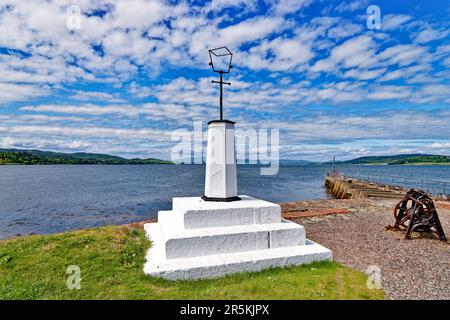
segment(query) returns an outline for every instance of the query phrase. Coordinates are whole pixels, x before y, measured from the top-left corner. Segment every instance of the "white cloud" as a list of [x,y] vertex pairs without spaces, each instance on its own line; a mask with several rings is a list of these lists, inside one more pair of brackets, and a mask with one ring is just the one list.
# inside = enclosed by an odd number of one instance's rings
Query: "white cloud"
[[400,29],[404,24],[412,19],[412,17],[408,15],[402,14],[389,14],[382,16],[382,22],[381,26],[383,31],[387,31]]
[[20,84],[2,83],[0,81],[0,106],[7,103],[21,101],[25,101],[42,96],[50,94],[50,90],[47,86],[43,86],[31,85]]
[[381,61],[384,61],[389,64],[397,64],[400,66],[406,66],[411,64],[415,62],[426,62],[430,60],[428,53],[426,48],[418,46],[411,44],[406,45],[397,45],[390,47],[379,53],[379,57]]
[[450,30],[437,30],[431,27],[432,26],[427,26],[422,30],[418,33],[417,33],[414,40],[420,43],[426,43],[432,41],[441,39],[449,35],[450,34]]
[[368,4],[368,1],[364,0],[354,0],[356,1],[351,1],[341,2],[335,9],[335,11],[340,12],[340,13],[348,11],[350,12],[358,10],[361,10],[366,8]]
[[265,69],[273,71],[294,71],[297,67],[310,61],[313,56],[311,49],[310,44],[302,42],[296,39],[285,39],[280,37],[269,41],[264,41],[259,45],[251,48],[249,54],[238,60],[236,60],[253,69]]
[[430,148],[435,149],[450,149],[450,142],[436,142],[431,144]]
[[341,23],[334,27],[328,30],[328,37],[332,38],[333,39],[339,39],[349,37],[359,33],[362,31],[362,26],[360,25],[348,22],[343,22],[345,23]]
[[[360,102],[390,100],[401,100],[413,103],[420,101],[436,101],[448,99],[447,87],[436,87],[430,88],[426,86],[420,90],[415,90],[411,85],[389,85],[369,84],[363,80],[332,82],[312,85],[309,81],[299,82],[287,82],[282,78],[283,85],[279,87],[278,82],[253,82],[253,83],[234,81],[231,87],[225,89],[224,102],[226,109],[231,111],[235,109],[263,111],[275,114],[285,112],[286,108],[297,106],[302,109],[305,105],[329,103],[338,105],[348,102]],[[181,100],[188,111],[197,117],[201,118],[201,112],[210,111],[214,115],[215,110],[214,106],[217,102],[217,89],[210,84],[211,78],[203,78],[194,83],[185,78],[178,78],[166,84],[155,86],[149,88],[150,96],[155,96],[160,104],[178,104]],[[377,78],[385,69],[375,70],[367,70],[367,74],[356,70],[346,76],[357,78]],[[417,65],[417,68],[410,67],[410,77],[423,68]],[[198,110],[188,109],[192,107],[201,108]]]
[[311,70],[314,72],[324,72],[337,71],[336,69],[340,65],[346,68],[369,68],[375,65],[377,61],[377,57],[375,55],[375,51],[376,45],[371,37],[365,35],[361,35],[348,40],[338,46],[333,48],[329,57],[318,61],[312,66]]
[[442,63],[443,65],[449,67],[450,69],[450,57],[448,57],[442,61]]
[[90,104],[80,105],[48,104],[50,105],[25,106],[21,107],[20,110],[27,111],[41,112],[62,113],[68,114],[89,115],[97,115],[114,114],[112,113],[130,116],[135,116],[140,113],[139,109],[129,105],[112,105],[102,106]]
[[360,80],[368,80],[378,78],[386,71],[386,68],[382,68],[378,69],[367,70],[355,69],[351,69],[346,72],[345,71],[344,77],[347,78],[349,77]]
[[386,81],[389,81],[396,80],[401,78],[408,79],[416,75],[420,72],[423,72],[431,69],[431,66],[430,66],[426,64],[421,64],[423,65],[417,65],[411,66],[404,68],[400,68],[387,73],[382,77],[377,80],[382,82]]
[[372,38],[366,35],[362,35],[352,39],[348,40],[339,46],[334,48],[331,53],[331,59],[342,62],[345,67],[367,67],[373,64],[373,60],[374,50],[375,45]]
[[147,97],[151,95],[151,89],[148,87],[143,87],[134,81],[129,85],[128,92],[135,98],[141,99]]
[[88,91],[84,91],[78,90],[69,98],[75,99],[73,100],[88,101],[100,101],[112,103],[120,103],[125,102],[125,100],[118,98],[111,94],[103,92]]
[[0,127],[0,132],[11,134],[19,133],[22,134],[34,134],[39,135],[39,134],[55,136],[91,137],[102,138],[131,138],[135,139],[140,138],[148,138],[157,141],[169,141],[170,135],[170,131],[150,129],[130,129],[106,127],[90,127],[92,126],[84,127],[60,126],[52,126],[24,125],[22,126],[16,126]]
[[415,92],[414,99],[417,103],[427,103],[440,101],[444,101],[450,99],[450,84],[442,84],[436,83],[438,84],[427,84],[422,86],[419,90]]
[[212,0],[210,4],[209,5],[210,10],[213,11],[219,11],[226,8],[237,7],[253,7],[254,3],[254,1],[250,0]]
[[299,10],[309,5],[314,1],[312,0],[277,0],[279,1],[275,1],[273,5],[273,9],[276,14],[291,14],[295,13]]
[[157,0],[146,1],[144,0],[118,0],[115,4],[112,14],[114,23],[113,24],[114,27],[125,28],[135,28],[139,29],[148,28],[149,26],[169,17],[182,14],[185,9],[181,6],[167,6],[164,2]]
[[403,99],[409,97],[410,97],[411,93],[410,90],[411,89],[406,86],[402,86],[400,91],[398,86],[378,86],[374,87],[372,92],[370,92],[367,96],[367,98],[374,100],[382,100]]
[[276,31],[281,31],[283,27],[284,20],[282,18],[274,17],[273,18],[269,17],[262,17],[244,21],[239,23],[219,30],[217,35],[220,42],[236,47],[243,43],[251,41],[259,40],[264,38],[268,35]]
[[20,114],[16,115],[10,114],[0,115],[0,119],[2,122],[15,123],[19,123],[26,124],[31,122],[36,123],[41,123],[39,124],[50,122],[77,122],[86,121],[86,119],[82,117],[66,116],[51,116],[40,114]]

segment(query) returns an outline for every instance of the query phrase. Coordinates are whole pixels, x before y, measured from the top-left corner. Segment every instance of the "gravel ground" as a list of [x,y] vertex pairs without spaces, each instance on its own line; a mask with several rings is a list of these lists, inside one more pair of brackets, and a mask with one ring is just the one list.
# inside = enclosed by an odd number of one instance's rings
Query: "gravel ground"
[[[416,237],[412,240],[403,240],[404,233],[393,231],[386,231],[385,227],[394,223],[392,210],[397,200],[328,200],[324,201],[307,201],[295,203],[282,204],[283,209],[306,211],[311,211],[329,208],[349,210],[353,213],[321,216],[305,218],[297,218],[292,220],[305,226],[307,237],[331,249],[336,262],[346,265],[364,272],[372,265],[378,266],[381,270],[381,279],[382,286],[388,298],[393,299],[450,299],[450,243],[425,236]],[[437,210],[447,238],[450,238],[450,207],[446,204],[438,202]]]

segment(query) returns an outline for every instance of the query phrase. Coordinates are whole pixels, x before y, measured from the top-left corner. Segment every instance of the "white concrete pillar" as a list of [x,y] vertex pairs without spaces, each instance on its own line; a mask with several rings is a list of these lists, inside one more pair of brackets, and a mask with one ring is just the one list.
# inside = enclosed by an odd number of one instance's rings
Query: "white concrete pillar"
[[236,161],[234,131],[234,122],[227,120],[213,120],[208,123],[208,134],[206,164],[205,185],[205,193],[202,199],[206,201],[235,201],[240,199],[237,195],[237,182]]

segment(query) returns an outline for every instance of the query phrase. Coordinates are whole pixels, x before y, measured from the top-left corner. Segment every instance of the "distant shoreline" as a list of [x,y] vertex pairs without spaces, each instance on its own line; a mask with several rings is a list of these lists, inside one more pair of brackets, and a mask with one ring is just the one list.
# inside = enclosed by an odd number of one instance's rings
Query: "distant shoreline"
[[339,163],[351,164],[362,165],[415,165],[413,166],[422,165],[450,165],[450,156],[442,155],[420,154],[401,154],[403,155],[383,156],[368,156],[340,162]]
[[[42,166],[65,165],[69,166],[74,165],[90,165],[101,166],[124,165],[135,165],[139,166],[144,165],[205,165],[205,163],[201,164],[189,163],[176,163],[168,161],[162,161],[160,162],[136,163],[131,162],[129,163],[34,163],[0,163],[0,166]],[[450,163],[407,163],[403,164],[391,163],[352,163],[338,162],[337,165],[341,165],[370,166],[436,166],[450,166]],[[293,166],[312,166],[325,165],[323,166],[332,165],[329,163],[321,163],[299,164],[285,164],[281,163],[280,166],[286,167]],[[238,166],[261,166],[258,164],[238,164]]]
[[123,165],[134,165],[138,166],[145,165],[176,165],[175,163],[169,162],[155,162],[153,163],[39,163],[35,164],[23,163],[0,163],[0,166],[49,166],[62,165],[66,166],[79,165],[89,165],[102,166]]
[[347,163],[345,164],[349,164],[361,166],[395,166],[393,165],[402,166],[430,166],[439,165],[446,166],[450,165],[450,163],[405,163],[401,164],[397,163],[363,163],[359,164]]
[[138,165],[145,164],[174,164],[173,162],[155,158],[147,158],[143,159],[139,158],[135,158],[129,159],[117,156],[104,154],[88,153],[81,152],[75,153],[67,153],[47,151],[35,150],[9,149],[0,149],[0,165],[69,165],[76,164],[83,165],[87,164],[94,165],[111,165],[134,164]]
[[[80,152],[70,153],[37,150],[33,149],[5,149],[0,148],[0,165],[45,165],[74,164],[83,165],[87,164],[94,165],[119,165],[128,164],[132,165],[151,164],[178,164],[189,165],[194,163],[176,163],[168,160],[164,160],[156,158],[124,158],[119,156],[106,154]],[[344,161],[337,161],[336,164],[371,165],[402,165],[421,166],[444,165],[450,165],[450,156],[444,155],[422,154],[399,154],[388,156],[366,156]],[[333,162],[321,162],[302,160],[277,159],[280,166],[299,165],[331,165]],[[191,161],[187,157],[186,161]]]

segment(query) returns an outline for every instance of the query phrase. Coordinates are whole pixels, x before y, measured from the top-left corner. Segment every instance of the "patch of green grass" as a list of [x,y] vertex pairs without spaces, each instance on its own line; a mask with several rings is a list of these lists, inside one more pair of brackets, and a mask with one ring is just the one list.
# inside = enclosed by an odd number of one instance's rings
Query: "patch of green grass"
[[[369,290],[366,286],[366,278],[364,274],[332,262],[324,262],[294,267],[270,269],[255,273],[243,273],[212,280],[180,281],[169,281],[147,276],[142,272],[145,253],[150,244],[146,239],[142,228],[121,226],[117,227],[112,226],[52,235],[41,235],[0,241],[0,299],[381,299],[385,296],[381,290]],[[81,271],[81,289],[68,290],[66,282],[69,276],[66,272],[69,265],[78,265]]]

